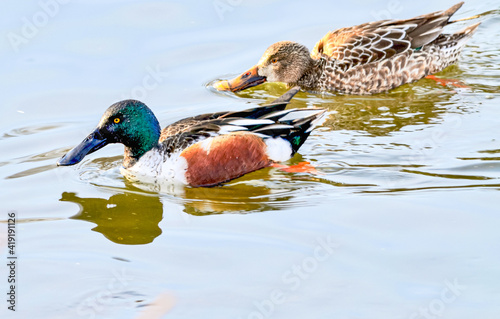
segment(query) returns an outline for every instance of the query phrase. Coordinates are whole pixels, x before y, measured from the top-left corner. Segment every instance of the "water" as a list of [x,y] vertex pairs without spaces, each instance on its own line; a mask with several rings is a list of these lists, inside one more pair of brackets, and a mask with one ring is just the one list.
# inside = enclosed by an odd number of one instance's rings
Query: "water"
[[[321,173],[317,175],[288,173],[273,168],[251,173],[222,187],[184,190],[174,193],[147,192],[124,180],[118,172],[123,147],[110,145],[74,167],[56,168],[55,161],[88,134],[111,103],[131,97],[140,99],[152,108],[163,126],[181,118],[207,112],[244,109],[276,98],[287,90],[280,84],[267,84],[238,94],[213,92],[206,85],[215,79],[232,76],[256,63],[267,46],[279,40],[296,40],[311,48],[328,30],[383,18],[403,18],[447,8],[455,3],[446,1],[418,3],[356,1],[339,5],[329,1],[310,3],[275,1],[219,1],[210,2],[98,1],[73,1],[47,8],[35,1],[5,3],[0,24],[3,36],[0,41],[2,105],[0,141],[0,188],[2,195],[2,239],[7,239],[7,212],[17,214],[17,312],[7,311],[7,302],[0,302],[1,318],[424,318],[428,316],[447,318],[497,318],[500,311],[499,201],[500,197],[500,89],[500,2],[467,1],[456,18],[482,13],[483,24],[465,50],[459,63],[438,75],[459,80],[470,88],[444,87],[429,79],[375,96],[322,96],[300,92],[290,107],[322,106],[330,109],[328,121],[312,135],[289,164],[310,161]],[[2,295],[6,297],[8,245],[2,240]],[[37,22],[38,27],[30,31],[26,23]],[[25,37],[16,43],[11,33]]]

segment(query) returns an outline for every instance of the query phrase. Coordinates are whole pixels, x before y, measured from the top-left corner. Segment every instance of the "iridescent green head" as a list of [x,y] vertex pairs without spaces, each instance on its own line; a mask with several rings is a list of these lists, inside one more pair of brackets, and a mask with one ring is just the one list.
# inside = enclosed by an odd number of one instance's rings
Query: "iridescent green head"
[[158,144],[161,131],[159,123],[152,111],[142,102],[135,100],[124,100],[110,106],[103,115],[96,129],[79,144],[59,160],[57,164],[62,166],[69,165],[73,165],[79,162],[87,155],[100,149],[106,145],[112,143],[121,143],[125,145],[125,151],[126,157],[130,157],[136,160],[140,158],[143,154],[150,150]]

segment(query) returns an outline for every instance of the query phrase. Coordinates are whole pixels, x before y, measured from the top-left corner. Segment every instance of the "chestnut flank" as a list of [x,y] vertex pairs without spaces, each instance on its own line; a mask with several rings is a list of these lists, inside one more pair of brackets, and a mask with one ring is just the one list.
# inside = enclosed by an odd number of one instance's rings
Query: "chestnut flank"
[[189,185],[196,187],[201,186],[213,186],[233,179],[241,176],[247,173],[269,166],[271,162],[267,155],[267,147],[264,141],[259,137],[255,135],[246,133],[234,133],[211,138],[211,142],[206,140],[195,144],[183,151],[180,156],[184,157],[187,162],[186,178]]

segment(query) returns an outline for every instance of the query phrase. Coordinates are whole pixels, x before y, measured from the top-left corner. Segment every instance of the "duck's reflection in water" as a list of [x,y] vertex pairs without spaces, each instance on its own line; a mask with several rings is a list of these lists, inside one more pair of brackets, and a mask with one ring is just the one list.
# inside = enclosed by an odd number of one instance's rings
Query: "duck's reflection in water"
[[71,192],[62,193],[60,201],[76,203],[80,208],[79,213],[69,218],[90,222],[96,224],[92,230],[100,233],[113,242],[120,244],[135,245],[150,243],[163,232],[159,225],[163,217],[164,206],[173,205],[181,208],[184,213],[197,216],[230,213],[248,213],[279,210],[288,207],[301,204],[294,200],[300,191],[300,183],[290,183],[290,174],[271,168],[267,168],[248,174],[225,185],[207,188],[195,188],[185,187],[180,195],[178,192],[175,196],[159,193],[151,193],[141,192],[138,188],[127,183],[126,187],[122,192],[112,195],[109,199],[99,198],[85,198]]
[[[191,215],[205,215],[229,213],[248,213],[277,210],[299,204],[293,201],[302,186],[300,183],[290,183],[293,175],[274,168],[264,168],[218,186],[210,187],[199,187],[195,188],[191,187],[176,188],[169,184],[165,185],[157,184],[143,184],[131,183],[134,188],[139,188],[145,191],[163,194],[174,194],[184,207],[184,212]],[[298,153],[289,163],[291,165],[303,159]]]
[[271,188],[270,183],[255,181],[249,182],[239,181],[222,187],[206,188],[192,188],[186,189],[185,196],[184,212],[193,215],[201,215],[230,213],[246,213],[279,210],[292,200],[293,196],[290,189]]
[[109,199],[97,198],[86,198],[78,197],[75,193],[63,192],[60,201],[76,202],[80,207],[80,211],[75,215],[70,218],[74,219],[87,221],[98,225],[91,229],[102,234],[108,239],[115,243],[133,245],[146,244],[150,243],[163,232],[158,224],[162,220],[163,214],[163,206],[158,195],[143,194],[128,192],[112,195]]
[[[289,103],[288,108],[304,108],[313,106],[326,108],[331,112],[329,117],[322,125],[334,131],[339,130],[344,130],[366,132],[373,136],[383,136],[399,131],[408,126],[434,124],[439,123],[444,115],[451,112],[460,114],[470,112],[469,106],[475,105],[463,92],[468,92],[472,89],[452,87],[444,87],[433,80],[423,79],[417,82],[404,85],[387,93],[383,93],[372,95],[317,94],[305,92],[299,92]],[[233,95],[243,98],[270,101],[286,91],[286,86],[275,83],[267,83],[255,88],[251,88]],[[460,77],[461,70],[456,66],[451,66],[438,75],[444,78],[453,78]]]

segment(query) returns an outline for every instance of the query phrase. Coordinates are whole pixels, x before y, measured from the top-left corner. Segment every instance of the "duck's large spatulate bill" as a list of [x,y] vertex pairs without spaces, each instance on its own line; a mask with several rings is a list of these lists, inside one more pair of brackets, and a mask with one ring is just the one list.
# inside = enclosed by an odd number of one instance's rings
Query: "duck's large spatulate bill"
[[78,163],[87,155],[100,149],[110,143],[103,137],[98,130],[96,130],[90,134],[78,145],[71,150],[58,161],[57,164],[59,166],[66,166],[73,165]]

